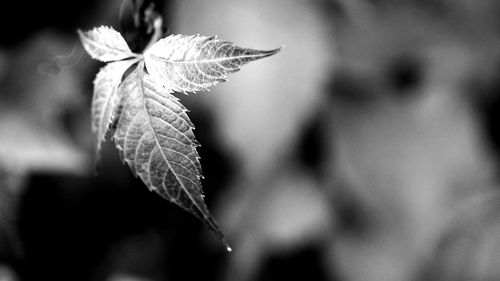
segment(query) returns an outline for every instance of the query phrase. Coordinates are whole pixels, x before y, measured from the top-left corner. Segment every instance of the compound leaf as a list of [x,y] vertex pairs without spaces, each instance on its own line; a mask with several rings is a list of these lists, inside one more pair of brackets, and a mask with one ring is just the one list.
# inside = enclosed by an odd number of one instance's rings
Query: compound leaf
[[[224,237],[205,204],[201,185],[202,171],[197,150],[198,144],[193,133],[194,126],[187,114],[187,110],[172,93],[173,91],[190,92],[205,90],[219,82],[227,80],[228,74],[239,70],[243,64],[275,54],[279,49],[264,51],[255,50],[238,47],[229,42],[219,40],[214,37],[174,35],[157,41],[141,55],[132,53],[121,35],[112,28],[102,26],[87,32],[79,32],[84,48],[93,58],[110,63],[101,69],[94,80],[94,94],[91,111],[92,117],[92,128],[97,138],[97,152],[112,122],[117,125],[113,138],[122,159],[146,185],[151,190],[195,215],[206,223],[225,244]],[[134,70],[126,71],[137,63]]]
[[215,36],[209,37],[197,35],[190,36],[180,35],[172,35],[158,41],[149,49],[144,53],[146,67],[154,79],[166,87],[178,92],[194,92],[202,90],[206,90],[211,86],[227,80],[228,74],[238,71],[242,65],[277,53],[279,49],[265,51],[242,48],[234,45],[230,42],[219,40]]

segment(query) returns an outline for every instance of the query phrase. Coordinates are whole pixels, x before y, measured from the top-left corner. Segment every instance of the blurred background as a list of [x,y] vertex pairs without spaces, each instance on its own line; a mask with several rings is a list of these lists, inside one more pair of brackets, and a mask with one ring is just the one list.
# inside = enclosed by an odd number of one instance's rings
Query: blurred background
[[262,50],[285,46],[278,55],[247,65],[208,93],[177,95],[190,111],[205,174],[203,185],[207,203],[234,250],[230,253],[199,220],[151,192],[123,166],[111,141],[104,143],[98,175],[94,175],[94,147],[89,121],[92,81],[102,63],[91,60],[79,43],[76,31],[107,24],[122,32],[133,50],[139,51],[144,42],[135,41],[130,2],[121,0],[91,1],[4,1],[0,10],[0,170],[0,280],[76,280],[143,281],[183,280],[230,281],[315,280],[319,281],[482,280],[500,280],[500,194],[497,186],[500,137],[500,2],[493,0],[182,0],[147,0],[135,2],[144,5],[151,3],[163,14],[168,33],[215,35],[240,46]]

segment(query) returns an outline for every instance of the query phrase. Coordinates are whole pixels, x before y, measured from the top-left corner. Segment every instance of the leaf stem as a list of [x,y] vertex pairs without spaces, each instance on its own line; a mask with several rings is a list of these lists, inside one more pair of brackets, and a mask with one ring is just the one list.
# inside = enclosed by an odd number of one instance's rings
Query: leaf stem
[[163,34],[163,21],[161,16],[157,16],[154,20],[153,24],[154,32],[150,40],[144,49],[145,50],[149,49],[149,48],[161,38]]

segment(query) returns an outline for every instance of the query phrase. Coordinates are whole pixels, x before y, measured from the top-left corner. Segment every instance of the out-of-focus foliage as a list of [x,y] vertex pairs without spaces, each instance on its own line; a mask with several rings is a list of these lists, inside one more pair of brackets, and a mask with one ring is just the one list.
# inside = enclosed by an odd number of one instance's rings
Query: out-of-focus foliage
[[[82,175],[89,172],[89,158],[86,152],[71,136],[66,130],[64,122],[65,115],[70,111],[80,112],[82,103],[82,83],[84,79],[82,69],[75,67],[75,48],[68,39],[49,32],[45,32],[28,39],[26,46],[17,50],[5,51],[4,71],[0,72],[0,171],[1,177],[0,186],[1,190],[0,203],[0,252],[3,257],[23,257],[23,243],[20,239],[17,227],[17,214],[18,204],[28,178],[33,173],[57,173]],[[86,139],[80,139],[80,144],[84,143]],[[15,277],[4,277],[8,280]]]
[[26,47],[9,53],[8,70],[4,72],[0,80],[2,95],[0,106],[0,165],[6,169],[19,174],[33,171],[62,170],[80,173],[85,173],[88,157],[70,138],[64,129],[63,115],[74,110],[78,111],[83,102],[82,83],[84,79],[81,70],[75,66],[76,62],[75,46],[65,38],[49,33],[44,33],[30,39]]

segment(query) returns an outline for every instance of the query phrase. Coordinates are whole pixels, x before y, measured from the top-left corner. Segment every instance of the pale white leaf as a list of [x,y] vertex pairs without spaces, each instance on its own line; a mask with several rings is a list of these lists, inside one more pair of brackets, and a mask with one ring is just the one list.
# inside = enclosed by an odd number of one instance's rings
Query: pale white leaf
[[205,90],[219,82],[226,81],[229,74],[238,71],[242,65],[277,53],[280,49],[265,51],[242,48],[234,45],[230,42],[219,40],[215,36],[211,37],[196,35],[191,36],[179,35],[173,35],[162,39],[157,42],[145,52],[144,57],[147,70],[156,81],[164,86],[174,91],[183,92],[195,92],[201,90]]
[[119,98],[117,94],[117,90],[119,85],[126,70],[135,63],[138,61],[136,60],[124,60],[110,63],[100,69],[94,81],[94,89],[91,110],[92,130],[96,137],[96,151],[100,152],[101,142],[105,140],[105,136],[108,130],[110,125],[116,117],[114,113],[119,102]]
[[123,107],[114,136],[115,143],[124,161],[128,164],[135,175],[139,176],[150,190],[154,190],[163,197],[185,209],[201,219],[224,241],[223,236],[208,210],[203,198],[200,178],[202,177],[198,154],[196,150],[197,144],[193,132],[193,125],[186,114],[186,110],[171,93],[171,90],[158,85],[144,70],[144,65],[142,61],[135,70],[124,80],[119,88],[119,95],[122,95]]
[[130,49],[122,35],[111,27],[101,26],[85,32],[78,30],[78,32],[84,48],[92,58],[105,62],[120,60],[137,56]]

